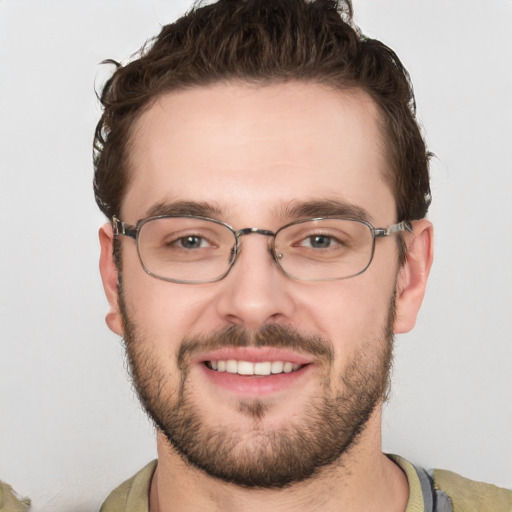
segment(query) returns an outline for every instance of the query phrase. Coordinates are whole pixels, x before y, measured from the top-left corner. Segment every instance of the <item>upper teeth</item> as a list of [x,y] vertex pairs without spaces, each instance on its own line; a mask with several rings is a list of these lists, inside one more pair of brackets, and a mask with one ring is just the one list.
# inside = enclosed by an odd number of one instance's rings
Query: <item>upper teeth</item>
[[208,366],[212,369],[217,371],[245,375],[261,375],[263,376],[272,374],[289,373],[300,368],[301,365],[289,362],[277,361],[253,362],[233,360],[221,360],[217,361],[210,361]]

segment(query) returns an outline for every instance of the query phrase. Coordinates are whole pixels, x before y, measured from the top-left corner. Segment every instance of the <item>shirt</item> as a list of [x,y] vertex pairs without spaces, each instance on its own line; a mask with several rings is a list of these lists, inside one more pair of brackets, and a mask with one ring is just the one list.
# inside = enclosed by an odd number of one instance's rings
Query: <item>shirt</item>
[[[411,463],[404,458],[394,455],[388,455],[404,472],[407,478],[409,486],[409,497],[405,512],[512,512],[512,491],[489,484],[472,481],[452,472],[438,469],[428,471]],[[152,477],[157,466],[157,460],[151,462],[134,476],[115,489],[109,496],[101,508],[99,512],[149,512],[149,491]]]

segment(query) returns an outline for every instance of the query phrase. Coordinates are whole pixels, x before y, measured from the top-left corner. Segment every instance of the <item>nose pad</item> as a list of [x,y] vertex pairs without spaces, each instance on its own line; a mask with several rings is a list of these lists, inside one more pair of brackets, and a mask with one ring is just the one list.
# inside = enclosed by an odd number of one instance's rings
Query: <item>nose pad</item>
[[271,239],[273,240],[269,240],[269,251],[272,258],[278,268],[283,274],[287,275],[287,274],[284,270],[281,264],[281,261],[284,256],[284,254],[278,250],[275,246],[275,238]]
[[232,247],[230,253],[229,260],[228,258],[228,263],[230,267],[232,266],[238,254],[239,250],[239,242],[237,241]]
[[279,265],[280,267],[280,260],[282,259],[284,255],[281,253],[276,251],[275,249],[271,248],[270,250],[273,258]]
[[272,257],[273,262],[280,272],[286,275],[281,265],[280,261],[283,257],[283,254],[278,252],[271,246],[270,248],[269,246],[269,252],[271,259]]

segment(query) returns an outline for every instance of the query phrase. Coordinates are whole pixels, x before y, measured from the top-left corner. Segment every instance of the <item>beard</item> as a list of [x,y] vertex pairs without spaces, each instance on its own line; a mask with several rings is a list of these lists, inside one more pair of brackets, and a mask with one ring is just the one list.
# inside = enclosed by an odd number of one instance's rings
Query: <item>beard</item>
[[[343,465],[343,461],[350,449],[356,446],[373,411],[385,399],[388,388],[392,356],[395,301],[391,300],[387,318],[379,336],[365,341],[344,367],[340,375],[332,377],[334,355],[332,342],[324,338],[303,333],[286,326],[276,324],[265,326],[256,332],[233,326],[206,335],[183,339],[176,355],[177,367],[180,374],[180,386],[171,389],[168,383],[169,372],[151,350],[151,343],[130,319],[122,292],[120,293],[120,308],[123,319],[126,351],[133,383],[142,405],[158,429],[163,433],[173,450],[188,464],[205,472],[215,478],[248,488],[283,488],[318,475],[322,469]],[[300,418],[273,427],[263,422],[271,404],[266,400],[253,399],[238,401],[238,412],[250,420],[250,428],[245,421],[236,427],[215,423],[215,418],[201,410],[201,401],[188,378],[191,357],[200,351],[239,346],[267,346],[301,350],[315,356],[315,365],[323,372],[319,390],[312,395]]]

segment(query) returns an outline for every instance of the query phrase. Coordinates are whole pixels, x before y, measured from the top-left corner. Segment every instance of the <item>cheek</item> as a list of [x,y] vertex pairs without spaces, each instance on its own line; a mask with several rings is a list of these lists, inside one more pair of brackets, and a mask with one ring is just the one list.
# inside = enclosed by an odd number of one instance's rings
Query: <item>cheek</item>
[[211,320],[208,315],[208,305],[212,302],[211,293],[200,286],[176,284],[157,279],[151,276],[144,271],[138,259],[130,257],[123,258],[123,287],[127,312],[133,324],[144,333],[144,338],[153,343],[157,343],[162,339],[174,344],[209,320],[211,328]]
[[335,352],[346,355],[354,351],[366,341],[381,337],[387,327],[388,317],[394,289],[393,281],[380,282],[370,279],[364,279],[362,275],[345,281],[332,282],[318,290],[311,289],[304,297],[303,310],[308,309],[310,317],[315,329],[330,340],[334,344]]

